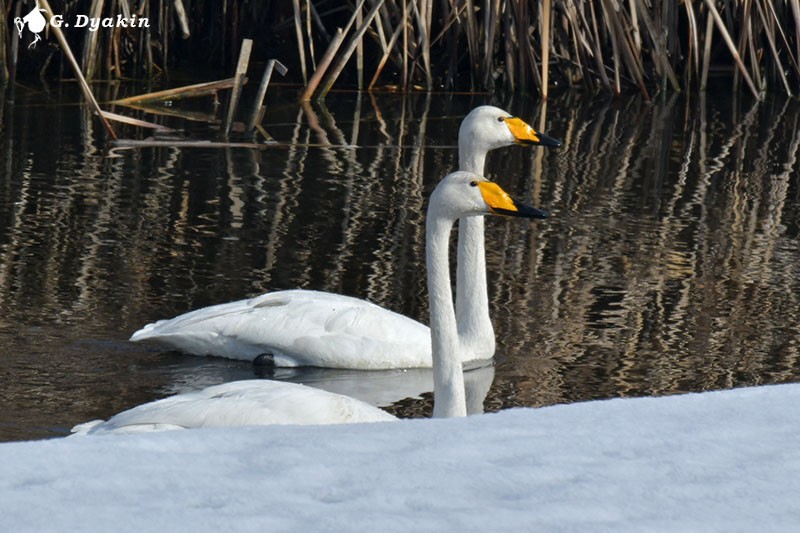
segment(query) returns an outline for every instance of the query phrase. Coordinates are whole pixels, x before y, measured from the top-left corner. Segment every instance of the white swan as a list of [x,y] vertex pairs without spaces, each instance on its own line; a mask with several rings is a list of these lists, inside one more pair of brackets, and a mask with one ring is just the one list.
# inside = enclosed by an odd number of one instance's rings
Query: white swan
[[74,435],[99,435],[113,433],[135,433],[206,427],[221,427],[284,424],[327,424],[387,421],[396,420],[394,416],[380,409],[353,398],[294,383],[264,380],[245,380],[221,384],[204,389],[180,394],[141,405],[115,415],[106,421],[98,420],[78,425],[71,429]]
[[[489,314],[489,302],[485,263],[484,218],[479,216],[465,218],[459,221],[457,256],[456,291],[456,317],[465,361],[492,358],[495,352],[495,336]],[[561,141],[538,132],[519,118],[513,117],[503,110],[492,106],[481,106],[472,110],[463,120],[459,130],[459,169],[483,175],[488,151],[513,144],[536,145],[551,147],[561,146]]]
[[[257,297],[204,308],[146,325],[131,336],[131,341],[149,341],[164,347],[195,355],[211,355],[251,361],[265,354],[275,366],[315,366],[333,368],[370,370],[400,368],[431,368],[430,329],[421,323],[363,300],[331,293],[306,290],[288,290],[268,293]],[[486,281],[483,224],[481,217],[476,220],[465,220],[459,233],[457,287],[458,332],[463,337],[461,354],[463,362],[491,358],[494,354],[494,335],[489,315]],[[459,169],[482,174],[487,151],[516,143],[558,146],[561,142],[536,132],[523,121],[496,107],[482,106],[473,110],[462,122],[459,132]]]
[[[321,424],[394,420],[392,416],[359,400],[297,384],[264,380],[247,380],[210,387],[201,391],[182,394],[145,404],[119,414],[106,421],[95,421],[75,426],[74,434],[122,433],[201,427],[279,424]],[[448,251],[450,235],[454,224],[459,218],[490,214],[535,218],[546,218],[546,212],[517,203],[497,185],[474,173],[459,171],[446,176],[431,194],[426,222],[426,260],[428,283],[434,382],[434,417],[466,416],[467,410],[461,352],[464,348],[458,332],[450,280]]]
[[[430,316],[431,343],[433,358],[434,390],[434,417],[466,416],[466,407],[461,352],[469,347],[459,332],[452,294],[449,271],[448,243],[453,226],[457,220],[488,214],[534,218],[546,218],[548,213],[515,201],[496,184],[474,173],[461,171],[449,175],[437,186],[430,198],[426,222],[426,259]],[[473,251],[466,247],[462,252],[469,253]]]

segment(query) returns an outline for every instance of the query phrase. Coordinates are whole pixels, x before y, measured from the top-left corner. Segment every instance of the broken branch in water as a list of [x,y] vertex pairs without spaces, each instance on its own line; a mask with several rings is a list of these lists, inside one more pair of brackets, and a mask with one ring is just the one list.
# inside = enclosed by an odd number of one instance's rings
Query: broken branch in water
[[111,103],[116,104],[125,105],[168,101],[210,95],[214,95],[220,90],[233,88],[235,83],[235,78],[229,78],[227,79],[191,85],[138,95],[112,101]]

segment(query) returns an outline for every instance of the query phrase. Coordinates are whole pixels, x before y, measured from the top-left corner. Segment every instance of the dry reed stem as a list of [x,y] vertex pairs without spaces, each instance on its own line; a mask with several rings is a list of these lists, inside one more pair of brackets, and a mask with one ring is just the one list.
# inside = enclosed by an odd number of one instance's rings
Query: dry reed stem
[[170,17],[171,11],[166,2],[161,2],[160,5],[159,24],[159,28],[162,38],[161,51],[165,58],[169,56],[169,39]]
[[[300,97],[300,101],[309,101],[314,92],[321,81],[339,49],[345,37],[358,18],[356,12],[350,18],[344,29],[337,28],[337,33],[331,40],[328,48],[311,78],[306,85],[306,87]],[[357,9],[359,12],[365,1],[362,0],[358,5]]]
[[541,74],[542,80],[541,95],[544,100],[547,100],[548,94],[549,69],[550,36],[551,18],[551,14],[550,10],[551,6],[550,0],[543,0],[541,21],[542,27],[542,55]]
[[307,68],[305,53],[305,46],[302,33],[302,26],[300,5],[298,0],[292,0],[292,5],[293,9],[295,30],[297,42],[297,47],[301,68],[304,85],[308,82]]
[[483,60],[481,66],[482,85],[485,87],[489,86],[492,74],[494,45],[495,41],[495,34],[498,24],[500,5],[500,0],[487,0],[485,6],[488,15],[484,17],[484,41]]
[[[656,28],[646,10],[642,0],[631,0],[632,3],[639,2],[641,7],[640,12],[654,47],[655,63],[660,66],[663,71],[663,75],[668,79],[672,87],[675,92],[680,92],[681,88],[676,76],[670,64],[666,51],[660,41],[660,33]],[[635,55],[641,56],[641,52]]]
[[312,67],[315,69],[317,68],[316,58],[316,54],[314,42],[312,36],[312,29],[311,24],[313,16],[311,10],[311,5],[310,0],[306,0],[305,19],[306,22],[305,29],[309,46],[309,54],[311,58]]
[[755,86],[760,89],[763,89],[763,86],[758,57],[753,40],[753,23],[750,15],[752,11],[750,7],[753,0],[744,0],[742,7],[743,18],[742,29],[740,36],[740,46],[739,44],[740,55],[744,55],[743,52],[746,49],[749,56],[753,81]]
[[376,29],[376,33],[378,37],[378,41],[381,47],[382,52],[386,53],[387,48],[386,33],[384,29],[383,19],[385,15],[385,9],[381,9],[378,16],[374,20]]
[[387,44],[383,55],[379,62],[373,77],[368,87],[368,90],[372,90],[376,83],[384,67],[387,60],[388,60],[393,49],[396,44],[404,25],[398,25],[398,26]]
[[687,14],[688,30],[689,34],[688,39],[689,54],[690,58],[689,70],[690,72],[693,65],[696,77],[699,78],[700,59],[699,52],[698,26],[692,2],[686,1],[684,4]]
[[[800,65],[795,54],[792,53],[789,41],[779,21],[772,2],[766,1],[765,4],[769,8],[771,17],[769,18],[777,29],[781,36],[786,52],[789,56],[796,74],[800,74]],[[794,15],[796,21],[800,20],[800,8]],[[793,0],[792,5],[794,11],[794,6],[798,5],[797,0]]]
[[789,3],[790,3],[794,21],[795,35],[795,40],[796,52],[793,57],[800,59],[800,0],[790,0]]
[[[602,48],[597,47],[594,54],[597,64],[599,73],[605,87],[610,89],[611,86],[610,81],[606,73],[605,65],[603,59]],[[593,1],[589,6],[591,13],[593,40],[597,44],[600,40],[597,19]]]
[[709,74],[712,39],[714,28],[714,20],[712,17],[708,17],[706,22],[705,43],[703,58],[703,62],[702,75],[700,85],[701,92],[704,92],[707,86],[708,74]]
[[[362,25],[358,28],[337,62],[334,66],[333,70],[328,76],[320,91],[320,97],[323,99],[337,79],[345,65],[358,45],[367,29],[383,4],[384,0],[379,0],[368,13],[364,19]],[[362,1],[359,5],[363,5]]]
[[729,34],[712,0],[704,0],[711,14],[718,30],[722,36],[732,55],[735,62],[739,69],[739,71],[744,78],[751,92],[755,98],[760,99],[759,93],[752,81],[732,39]]
[[0,84],[4,84],[8,80],[10,75],[6,60],[7,56],[7,51],[6,47],[8,31],[7,26],[8,17],[6,15],[8,12],[5,5],[5,0],[0,0],[0,12],[4,15],[0,20]]
[[182,0],[173,0],[174,4],[173,4],[183,39],[189,38],[191,34],[190,32],[188,18],[185,7]]
[[[776,69],[783,84],[785,90],[788,95],[793,95],[787,79],[784,73],[784,69],[775,43],[774,36],[770,31],[765,31],[767,39],[772,54],[776,63]],[[768,24],[764,13],[761,4],[756,0],[756,6],[759,17],[763,26],[767,28]]]
[[[359,91],[363,89],[363,81],[364,55],[363,40],[359,38],[356,45],[356,59],[357,81],[357,87]],[[363,27],[363,10],[359,8],[356,12],[357,16],[356,21],[356,27]]]
[[[99,32],[95,31],[89,31],[85,36],[82,60],[84,75],[87,80],[93,79],[97,69]],[[104,0],[93,0],[89,12],[89,16],[96,19],[101,15],[104,5]]]
[[[705,90],[712,67],[732,65],[735,80],[743,79],[755,96],[770,85],[790,95],[800,79],[800,0],[711,0],[677,3],[672,0],[573,0],[526,2],[507,0],[369,0],[366,5],[379,11],[369,23],[363,10],[365,0],[344,4],[321,0],[292,0],[281,22],[270,26],[269,17],[280,10],[254,3],[224,1],[214,6],[222,16],[206,17],[221,56],[227,58],[245,32],[283,27],[296,46],[285,54],[274,54],[285,62],[296,61],[305,86],[319,69],[315,51],[321,45],[328,49],[332,38],[325,26],[337,27],[348,17],[362,34],[354,39],[344,32],[357,53],[351,76],[361,88],[366,72],[372,76],[368,87],[374,87],[390,60],[396,67],[396,77],[405,90],[417,84],[432,90],[435,81],[450,89],[461,83],[475,90],[492,90],[504,87],[515,92],[537,91],[546,98],[555,82],[610,90],[619,95],[629,85],[646,95],[661,88],[676,91],[698,87]],[[203,0],[139,0],[82,0],[66,4],[65,20],[76,10],[93,17],[146,16],[154,27],[135,32],[120,30],[83,32],[82,65],[87,78],[97,78],[104,69],[107,76],[124,77],[122,70],[132,67],[150,74],[166,68],[176,51],[171,40],[190,37],[190,25],[197,13],[210,11]],[[11,36],[8,24],[25,0],[0,0],[0,5],[8,16],[0,30],[10,39],[11,46],[0,46],[0,64],[11,68],[1,78],[15,74],[16,31]],[[362,39],[367,33],[381,48],[372,55]],[[39,57],[42,72],[50,59]],[[721,43],[731,54],[720,54]]]
[[430,56],[430,41],[429,37],[430,29],[431,4],[430,0],[421,0],[422,4],[422,9],[418,8],[417,2],[413,2],[412,4],[418,31],[418,45],[421,50],[421,55],[426,82],[426,89],[431,90],[433,86]]
[[465,14],[466,24],[466,36],[468,47],[470,62],[470,73],[472,86],[473,90],[475,77],[479,63],[478,56],[478,36],[477,23],[475,19],[475,8],[472,0],[465,0],[466,10]]
[[[53,26],[52,30],[62,48],[65,55],[73,70],[73,72],[78,81],[84,96],[91,110],[99,117],[111,139],[116,139],[116,134],[107,119],[102,115],[102,111],[93,95],[76,59],[75,58],[64,36],[59,27]],[[54,15],[52,9],[47,0],[37,0],[41,8],[45,10],[48,20],[52,19]]]
[[407,0],[402,0],[402,20],[405,22],[401,25],[403,29],[402,34],[403,39],[402,64],[402,86],[404,91],[406,91],[408,87],[408,24],[406,24],[409,14],[408,9]]
[[330,43],[317,68],[305,88],[299,99],[301,101],[309,101],[314,92],[321,81],[341,45],[344,40],[345,34],[341,28],[337,28],[337,31]]

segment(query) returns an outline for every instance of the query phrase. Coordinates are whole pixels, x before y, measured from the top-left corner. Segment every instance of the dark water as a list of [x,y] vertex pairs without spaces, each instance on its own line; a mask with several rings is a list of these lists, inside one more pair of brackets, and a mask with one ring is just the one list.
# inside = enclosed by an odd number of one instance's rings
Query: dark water
[[[15,103],[1,102],[0,171],[0,441],[66,435],[70,426],[180,391],[260,375],[249,363],[165,353],[125,340],[143,324],[206,305],[238,299],[270,290],[303,287],[361,296],[423,321],[427,316],[424,270],[423,209],[436,180],[457,166],[456,136],[460,119],[475,105],[494,102],[564,141],[563,149],[550,150],[513,147],[491,154],[487,173],[511,192],[554,213],[548,221],[487,220],[489,281],[498,350],[494,368],[471,371],[469,378],[491,386],[484,404],[487,410],[625,396],[641,396],[800,381],[800,184],[798,173],[800,104],[794,101],[737,102],[726,99],[676,99],[646,103],[635,97],[614,102],[584,94],[555,97],[545,108],[529,100],[496,101],[487,96],[362,96],[338,93],[323,107],[300,108],[278,92],[271,93],[265,127],[282,146],[261,150],[157,147],[117,148],[105,145],[100,127],[78,104],[79,95],[68,86],[43,93],[17,88]],[[427,414],[431,396],[418,397],[431,377],[424,371],[370,373],[303,369],[282,371],[273,377],[309,383],[368,399],[403,415]],[[211,135],[203,123],[127,112],[185,129],[189,135]],[[142,138],[142,131],[119,126],[121,137]]]

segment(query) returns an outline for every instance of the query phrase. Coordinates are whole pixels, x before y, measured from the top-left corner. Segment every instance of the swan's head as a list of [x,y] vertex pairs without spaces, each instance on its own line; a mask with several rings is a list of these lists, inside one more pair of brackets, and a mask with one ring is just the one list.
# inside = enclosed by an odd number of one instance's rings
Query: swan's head
[[524,121],[499,108],[487,105],[475,108],[463,119],[459,131],[459,149],[462,154],[481,152],[485,153],[494,149],[515,144],[533,145],[553,147],[561,146],[561,141],[538,132]]
[[453,220],[468,216],[476,216],[489,214],[505,216],[542,219],[549,215],[546,211],[529,206],[514,199],[498,185],[477,174],[464,171],[459,171],[450,174],[441,181],[431,195],[429,209]]

